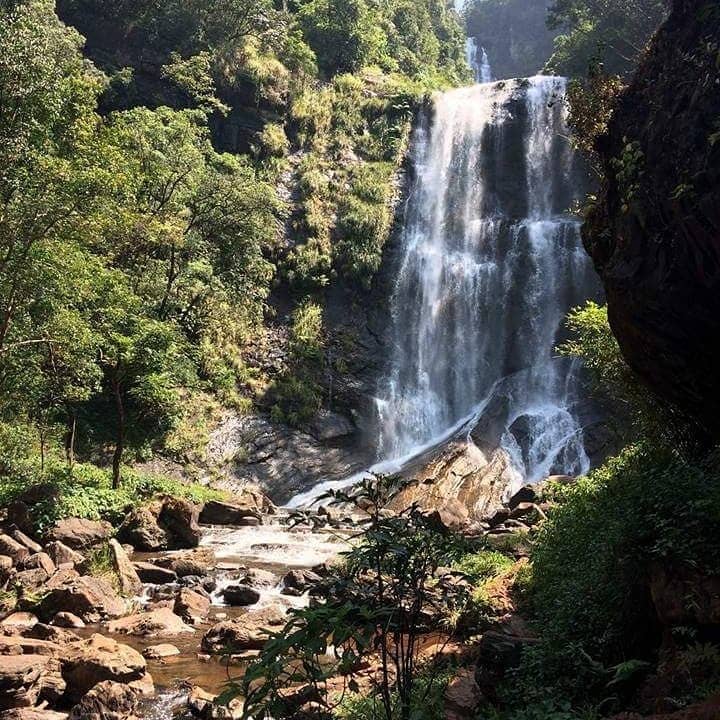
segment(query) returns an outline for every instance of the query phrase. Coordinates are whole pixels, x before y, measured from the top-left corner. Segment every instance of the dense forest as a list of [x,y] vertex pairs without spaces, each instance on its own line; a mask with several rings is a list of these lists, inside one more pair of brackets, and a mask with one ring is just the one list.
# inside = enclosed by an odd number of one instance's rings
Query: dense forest
[[[458,7],[443,0],[6,0],[0,3],[0,657],[0,715],[18,720],[220,718],[312,720],[708,720],[720,717],[720,583],[717,348],[720,203],[720,8],[715,0],[470,0]],[[435,163],[447,156],[444,205],[425,208],[445,236],[470,226],[451,253],[496,236],[534,249],[551,223],[579,236],[598,283],[553,331],[552,355],[585,397],[567,405],[578,421],[585,472],[568,472],[566,445],[531,484],[513,465],[547,451],[527,416],[503,427],[499,407],[519,394],[494,378],[500,397],[424,446],[403,464],[382,455],[380,424],[389,420],[381,391],[394,357],[430,350],[400,341],[412,315],[397,299],[409,258],[427,239],[408,220]],[[544,217],[531,197],[507,235],[482,235],[502,225],[503,196],[531,192],[544,156],[563,164],[563,178],[544,178],[553,214]],[[457,291],[462,274],[488,272],[493,263],[481,257],[431,281],[434,290]],[[473,85],[481,50],[497,81],[442,108],[438,99]],[[448,322],[448,297],[438,294],[425,325]],[[476,201],[478,217],[462,217],[461,190]],[[443,122],[455,129],[438,150],[433,130]],[[518,352],[500,363],[517,383]],[[487,184],[469,192],[457,179],[476,176]],[[411,302],[423,305],[423,286],[409,283]],[[431,253],[417,265],[427,273],[440,262]],[[508,267],[521,251],[515,247],[500,258]],[[506,306],[520,315],[527,298]],[[567,77],[549,85],[535,75]]]

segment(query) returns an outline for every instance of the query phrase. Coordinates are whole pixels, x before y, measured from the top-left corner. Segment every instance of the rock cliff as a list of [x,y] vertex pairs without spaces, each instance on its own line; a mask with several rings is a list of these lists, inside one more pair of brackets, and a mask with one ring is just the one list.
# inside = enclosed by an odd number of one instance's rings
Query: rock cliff
[[698,421],[711,438],[720,436],[720,377],[716,367],[720,338],[720,5],[706,0],[676,0],[671,16],[657,34],[631,85],[623,92],[606,135],[597,143],[607,179],[584,228],[584,242],[605,285],[611,326],[628,363],[658,396]]

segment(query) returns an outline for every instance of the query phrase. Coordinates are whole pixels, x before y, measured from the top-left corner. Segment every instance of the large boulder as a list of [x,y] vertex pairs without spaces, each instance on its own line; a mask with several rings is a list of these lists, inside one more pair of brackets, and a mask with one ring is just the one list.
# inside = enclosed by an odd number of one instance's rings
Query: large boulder
[[482,699],[482,694],[476,681],[474,668],[461,668],[447,686],[444,697],[445,713],[444,720],[472,720],[475,716],[476,710]]
[[12,537],[8,535],[0,533],[0,554],[11,558],[14,564],[19,564],[27,557],[30,555],[30,550],[24,545],[20,543]]
[[187,500],[179,498],[168,497],[164,499],[158,520],[160,525],[166,529],[170,536],[170,545],[168,549],[177,549],[197,547],[201,537],[201,532],[198,524],[199,508]]
[[68,649],[62,660],[62,674],[68,686],[67,699],[76,702],[100,682],[111,681],[125,684],[144,679],[146,675],[146,661],[138,651],[111,638],[96,634],[90,638],[74,645]]
[[108,622],[106,627],[111,634],[124,634],[140,636],[162,636],[193,632],[193,628],[185,624],[181,618],[175,614],[170,608],[164,607],[158,609],[133,615]]
[[103,521],[95,521],[82,518],[68,518],[57,521],[47,534],[47,540],[60,542],[73,549],[83,549],[107,541],[112,531],[111,525]]
[[96,622],[104,619],[122,617],[127,611],[126,603],[122,600],[108,583],[102,579],[88,576],[82,576],[74,578],[70,578],[58,587],[54,587],[44,596],[39,606],[39,615],[48,621],[61,611],[69,612],[79,617],[85,622]]
[[57,541],[51,541],[46,544],[45,551],[57,566],[66,565],[81,566],[85,561],[85,557],[80,553],[61,542]]
[[118,529],[118,539],[133,546],[137,550],[152,552],[168,548],[169,542],[168,534],[158,523],[159,507],[147,506],[134,509],[127,515]]
[[118,529],[118,539],[133,546],[137,550],[152,552],[163,550],[184,549],[197,547],[201,534],[198,524],[199,508],[189,501],[179,498],[165,497],[156,500],[149,504],[131,511]]
[[170,555],[154,560],[155,564],[172,571],[179,577],[196,576],[203,576],[207,574],[214,568],[216,560],[214,553],[211,548],[197,548],[190,551]]
[[285,614],[275,607],[267,608],[248,612],[236,619],[221,622],[209,629],[202,640],[202,648],[207,652],[214,654],[230,654],[262,649],[269,636],[267,631],[276,631],[285,624],[286,620]]
[[181,588],[178,593],[173,606],[173,611],[187,622],[193,624],[198,624],[208,616],[210,609],[210,599],[201,593],[185,588]]
[[240,584],[228,586],[221,591],[223,599],[228,605],[235,606],[247,606],[252,605],[258,602],[260,598],[260,593],[255,589],[249,586]]
[[13,537],[16,541],[28,548],[31,553],[38,553],[42,552],[42,546],[26,534],[18,527],[11,527],[8,534]]
[[3,715],[3,720],[67,720],[68,714],[63,712],[59,712],[43,708],[34,707],[36,708],[17,708],[6,711]]
[[55,573],[56,569],[56,565],[48,554],[44,552],[37,552],[26,557],[22,562],[21,566],[24,570],[39,569],[43,570],[47,575],[49,577]]
[[130,596],[135,596],[141,594],[142,590],[142,583],[126,552],[117,540],[111,539],[109,542],[109,547],[112,563],[119,581],[120,589],[123,594]]
[[153,563],[145,562],[134,562],[133,566],[138,576],[143,583],[163,585],[161,584],[175,583],[178,578],[177,574],[172,570]]
[[103,681],[94,686],[70,711],[69,720],[125,720],[133,715],[138,703],[138,695],[136,691],[126,685],[112,681]]
[[[40,700],[56,702],[64,692],[66,688],[65,683],[60,673],[60,663],[50,655],[18,654],[2,657],[0,664],[0,711],[18,707],[29,707],[34,705]],[[6,713],[2,713],[3,719]]]
[[5,632],[11,634],[19,633],[32,627],[38,623],[38,617],[29,612],[14,612],[0,622],[0,628]]
[[203,524],[212,525],[234,525],[241,526],[245,525],[247,520],[256,521],[261,520],[262,515],[259,509],[253,504],[247,504],[236,502],[227,502],[216,500],[211,500],[205,504],[199,516],[199,522]]

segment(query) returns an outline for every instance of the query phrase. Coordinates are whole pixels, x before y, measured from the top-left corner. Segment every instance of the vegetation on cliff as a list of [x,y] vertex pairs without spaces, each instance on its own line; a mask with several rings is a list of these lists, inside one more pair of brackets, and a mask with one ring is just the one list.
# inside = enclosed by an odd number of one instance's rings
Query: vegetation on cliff
[[[18,473],[17,459],[31,454],[41,475],[50,459],[63,454],[71,469],[76,457],[111,466],[118,486],[123,462],[159,451],[184,461],[201,447],[202,433],[187,431],[222,405],[243,408],[268,395],[286,422],[305,422],[322,400],[305,365],[316,364],[323,348],[303,349],[302,329],[293,343],[286,379],[268,388],[269,380],[243,360],[244,350],[265,327],[270,292],[291,289],[297,326],[310,316],[310,299],[321,307],[323,289],[337,277],[367,288],[379,266],[391,219],[395,172],[404,155],[412,109],[432,87],[459,82],[466,74],[460,30],[454,15],[438,0],[414,3],[300,2],[278,10],[271,2],[116,3],[70,0],[59,4],[61,16],[89,33],[86,59],[82,35],[61,21],[48,0],[3,4],[0,26],[0,176],[2,265],[0,275],[0,405],[4,478]],[[260,111],[261,124],[245,136],[244,153],[231,152],[222,135],[246,108]],[[313,343],[322,345],[324,334],[316,327]],[[313,321],[322,326],[322,312],[313,310]]]

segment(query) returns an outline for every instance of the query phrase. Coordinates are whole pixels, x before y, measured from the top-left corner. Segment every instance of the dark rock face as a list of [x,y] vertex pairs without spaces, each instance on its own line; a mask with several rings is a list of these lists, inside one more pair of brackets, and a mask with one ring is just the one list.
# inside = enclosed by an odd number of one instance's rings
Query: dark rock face
[[628,89],[622,95],[606,136],[598,144],[608,179],[584,229],[584,242],[606,287],[610,323],[628,363],[657,395],[698,421],[711,438],[720,436],[720,376],[717,372],[717,356],[720,349],[720,144],[717,140],[720,99],[719,73],[716,61],[720,30],[720,12],[716,4],[700,0],[676,0],[672,14],[656,36],[648,55]]

